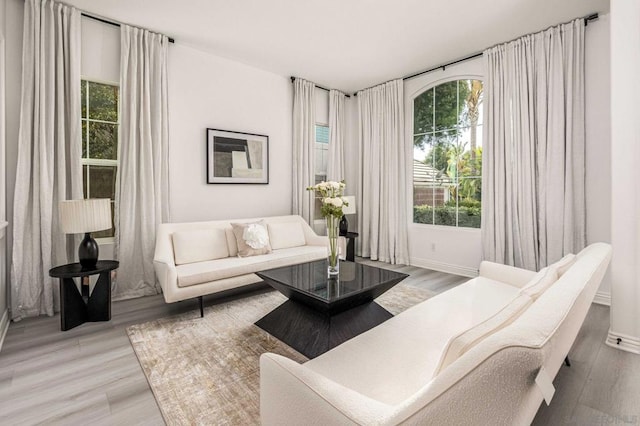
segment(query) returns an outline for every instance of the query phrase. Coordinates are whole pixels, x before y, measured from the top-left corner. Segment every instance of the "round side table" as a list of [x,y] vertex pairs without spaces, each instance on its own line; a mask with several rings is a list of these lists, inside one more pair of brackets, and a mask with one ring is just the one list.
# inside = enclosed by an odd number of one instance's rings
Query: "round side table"
[[[59,278],[60,284],[60,308],[61,330],[66,331],[86,322],[109,321],[111,317],[111,271],[119,268],[119,262],[111,260],[99,260],[94,268],[83,268],[80,263],[74,263],[51,268],[48,274],[54,278]],[[82,278],[98,274],[100,274],[92,292],[90,292],[89,285]],[[76,285],[74,278],[80,278],[80,292]]]

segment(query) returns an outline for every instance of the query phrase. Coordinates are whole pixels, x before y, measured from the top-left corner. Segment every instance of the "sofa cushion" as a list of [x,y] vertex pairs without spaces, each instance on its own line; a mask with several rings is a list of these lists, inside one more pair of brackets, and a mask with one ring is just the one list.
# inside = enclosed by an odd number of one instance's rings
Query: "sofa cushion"
[[512,301],[497,313],[486,320],[452,337],[448,342],[443,352],[435,372],[435,376],[479,342],[496,332],[512,323],[516,319],[533,303],[533,299],[527,294],[521,293]]
[[237,255],[240,257],[246,257],[267,254],[272,252],[269,240],[269,234],[264,220],[259,220],[261,221],[246,223],[231,223],[236,240],[238,252]]
[[535,300],[554,283],[558,280],[557,269],[553,266],[542,268],[529,282],[529,283],[520,290],[520,293],[526,294],[530,297]]
[[559,278],[575,263],[576,259],[576,255],[570,253],[550,266],[556,268],[558,277]]
[[186,287],[199,284],[252,273],[274,268],[318,260],[326,258],[326,248],[321,246],[303,246],[293,248],[283,249],[261,256],[255,256],[243,258],[235,257],[182,265],[176,267],[178,282],[178,287]]
[[172,233],[172,239],[174,251],[174,260],[176,265],[192,263],[229,257],[227,241],[224,229],[201,229],[203,230],[180,231]]
[[283,222],[269,223],[268,228],[271,246],[273,250],[295,247],[306,245],[306,239],[300,222],[296,221],[292,221],[290,222]]
[[433,377],[442,352],[450,337],[470,328],[488,319],[517,297],[519,289],[504,283],[482,277],[477,277],[414,306],[368,331],[305,363],[312,370],[340,384],[385,404],[394,405],[404,401],[428,383]]

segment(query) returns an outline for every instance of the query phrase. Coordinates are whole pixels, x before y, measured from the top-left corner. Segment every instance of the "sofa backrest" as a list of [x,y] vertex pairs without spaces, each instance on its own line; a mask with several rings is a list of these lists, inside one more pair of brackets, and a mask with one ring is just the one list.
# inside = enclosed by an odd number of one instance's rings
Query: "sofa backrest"
[[173,265],[175,261],[175,257],[172,239],[172,234],[176,232],[212,229],[224,229],[226,233],[229,256],[237,256],[237,246],[235,238],[232,231],[231,223],[242,223],[255,222],[259,220],[264,220],[266,224],[275,223],[298,222],[301,224],[307,243],[317,237],[315,233],[302,217],[298,215],[287,215],[285,216],[280,216],[249,218],[193,222],[171,223],[164,223],[159,225],[156,235],[156,247],[154,259],[159,260]]
[[533,419],[543,399],[542,394],[535,384],[535,377],[543,365],[551,379],[555,376],[576,337],[607,268],[611,257],[611,245],[596,242],[579,253],[576,262],[513,323],[482,341],[454,362],[411,398],[397,407],[389,423],[418,424],[529,424]]

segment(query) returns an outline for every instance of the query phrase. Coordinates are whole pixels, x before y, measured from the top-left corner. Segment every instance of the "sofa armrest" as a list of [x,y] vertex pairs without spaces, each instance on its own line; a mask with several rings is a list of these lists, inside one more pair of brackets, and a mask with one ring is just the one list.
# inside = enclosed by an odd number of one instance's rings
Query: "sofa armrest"
[[158,281],[162,289],[164,298],[167,303],[175,302],[180,299],[174,299],[173,295],[174,293],[173,289],[177,288],[178,285],[177,280],[177,272],[176,267],[173,262],[169,263],[159,260],[154,260],[154,267],[157,281]]
[[502,282],[520,288],[524,287],[536,274],[536,272],[520,268],[487,261],[483,261],[480,266],[479,276]]
[[391,414],[391,407],[367,397],[351,389],[345,387],[285,357],[265,352],[260,358],[260,409],[262,425],[329,424],[351,425],[380,424]]

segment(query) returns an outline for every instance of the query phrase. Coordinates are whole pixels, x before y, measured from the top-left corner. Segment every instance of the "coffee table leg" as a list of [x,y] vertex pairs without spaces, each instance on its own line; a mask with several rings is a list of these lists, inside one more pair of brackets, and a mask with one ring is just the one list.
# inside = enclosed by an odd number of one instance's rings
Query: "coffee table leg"
[[309,358],[314,358],[349,339],[370,329],[394,316],[374,302],[367,303],[336,314],[322,313],[296,301],[288,300],[255,323],[259,327],[290,346]]

